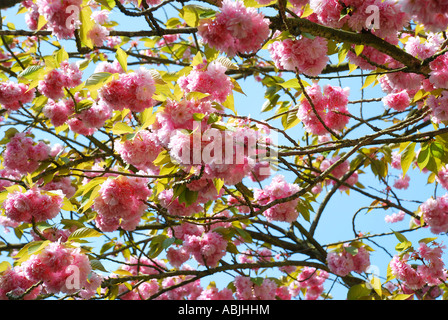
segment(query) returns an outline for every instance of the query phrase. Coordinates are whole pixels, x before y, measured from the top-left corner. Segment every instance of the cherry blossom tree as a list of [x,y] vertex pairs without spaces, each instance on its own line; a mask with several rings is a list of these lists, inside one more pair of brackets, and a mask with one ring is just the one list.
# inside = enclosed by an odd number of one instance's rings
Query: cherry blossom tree
[[[369,299],[374,300],[446,299],[448,295],[445,239],[448,228],[448,37],[448,1],[342,0],[5,0],[0,5],[0,78],[1,149],[0,160],[0,299],[225,300]],[[363,215],[382,227],[379,232],[363,220]],[[337,223],[324,226],[332,215]],[[343,289],[343,295],[333,295],[337,287]],[[343,226],[350,225],[350,232],[342,232]]]

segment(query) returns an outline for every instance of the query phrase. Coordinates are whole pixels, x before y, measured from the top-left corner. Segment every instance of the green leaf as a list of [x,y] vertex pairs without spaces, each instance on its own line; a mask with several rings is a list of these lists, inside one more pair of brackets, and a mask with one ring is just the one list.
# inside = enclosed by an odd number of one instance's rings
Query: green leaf
[[124,134],[133,133],[134,131],[134,129],[125,123],[123,122],[118,122],[116,123],[115,123],[112,129],[111,128],[112,133],[120,135],[120,134]]
[[108,272],[105,268],[103,264],[98,260],[94,259],[92,259],[91,261],[90,259],[90,264],[92,268],[92,269],[97,270],[103,271],[104,272]]
[[112,76],[112,73],[106,72],[99,72],[91,75],[86,81],[85,85],[88,86],[93,86],[100,85],[103,83]]
[[44,70],[45,69],[41,66],[37,65],[33,65],[28,67],[24,70],[17,76],[20,78],[25,78],[28,80],[33,80],[38,79]]
[[191,66],[194,66],[192,67],[202,64],[204,62],[203,59],[202,55],[200,51],[199,50],[195,56],[192,61]]
[[409,240],[402,234],[398,232],[392,230],[392,231],[396,237],[400,242],[405,242]]
[[376,81],[378,76],[376,74],[372,74],[372,75],[367,76],[365,82],[364,80],[364,84],[361,89],[365,89],[366,88]]
[[347,294],[347,300],[358,300],[363,297],[370,295],[371,289],[367,288],[365,284],[357,284],[359,285],[355,285],[350,288]]
[[81,11],[80,14],[81,27],[80,28],[80,38],[82,43],[86,46],[92,49],[94,48],[94,45],[92,40],[88,35],[90,31],[94,28],[94,22],[91,18],[92,13],[92,9],[88,6],[84,6]]
[[7,261],[2,261],[0,264],[0,273],[1,273],[7,270],[12,268],[11,264]]
[[141,124],[141,129],[145,129],[149,127],[155,122],[156,118],[156,113],[153,113],[153,108],[146,108],[141,114],[141,120],[142,126]]
[[127,60],[128,56],[126,52],[123,49],[119,48],[118,48],[116,52],[116,53],[115,57],[124,71],[125,72],[127,72]]
[[198,5],[186,5],[179,11],[180,13],[180,17],[185,20],[186,23],[191,27],[197,27],[199,24],[200,19],[209,18],[209,17],[213,17],[216,13],[215,11],[209,8]]
[[69,237],[68,240],[74,240],[91,237],[99,237],[103,235],[103,234],[99,232],[94,229],[86,227],[84,227],[74,231]]
[[411,164],[414,160],[415,156],[415,148],[416,144],[417,143],[413,142],[407,145],[407,146],[404,150],[401,156],[401,165],[403,172],[403,176],[405,175],[409,168]]
[[294,78],[287,80],[288,81],[281,83],[279,83],[277,84],[284,88],[296,88],[294,89],[300,88],[300,83],[299,85],[298,79]]

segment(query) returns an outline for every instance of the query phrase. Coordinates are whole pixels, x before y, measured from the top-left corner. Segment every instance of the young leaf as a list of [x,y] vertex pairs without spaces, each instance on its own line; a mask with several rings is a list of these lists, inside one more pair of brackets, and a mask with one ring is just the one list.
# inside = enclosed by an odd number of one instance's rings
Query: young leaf
[[119,48],[118,48],[115,56],[120,65],[124,71],[125,72],[127,72],[127,60],[128,56],[126,52],[123,49]]

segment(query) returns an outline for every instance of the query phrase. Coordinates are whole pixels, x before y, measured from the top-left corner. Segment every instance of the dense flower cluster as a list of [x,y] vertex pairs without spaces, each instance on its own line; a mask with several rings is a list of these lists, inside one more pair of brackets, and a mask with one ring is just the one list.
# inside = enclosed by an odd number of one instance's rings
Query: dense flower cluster
[[401,0],[402,10],[410,15],[412,19],[419,23],[423,24],[428,30],[435,32],[442,31],[446,29],[448,25],[448,2],[444,0],[424,0],[420,1],[408,0]]
[[[301,188],[298,185],[286,183],[284,176],[278,175],[273,177],[271,184],[261,189],[256,189],[254,192],[254,200],[261,205],[267,205],[273,201],[289,197],[300,191]],[[289,201],[273,205],[262,213],[269,221],[281,221],[290,223],[296,220],[299,214],[296,209],[299,199],[296,198]]]
[[325,135],[329,133],[328,128],[335,131],[342,131],[349,121],[349,116],[345,115],[349,113],[347,106],[349,92],[348,88],[343,89],[338,87],[327,85],[323,88],[323,93],[319,84],[314,84],[314,85],[305,89],[312,103],[307,98],[303,98],[298,107],[297,116],[303,123],[307,131],[316,135]]
[[398,213],[394,213],[391,215],[387,215],[385,218],[385,222],[390,223],[394,223],[398,222],[403,221],[403,220],[405,216],[405,212],[400,210]]
[[100,89],[99,94],[104,103],[114,110],[123,110],[124,108],[128,108],[134,112],[141,112],[155,104],[155,102],[152,98],[155,92],[155,83],[152,72],[142,67],[133,72],[129,73],[121,73],[118,79],[115,79],[109,82]]
[[328,272],[310,267],[304,267],[297,278],[297,279],[292,282],[288,288],[290,293],[292,297],[298,296],[302,290],[306,290],[305,297],[306,300],[316,300],[320,297],[324,290],[323,284],[327,280],[329,276]]
[[[192,166],[199,167],[204,166],[204,176],[209,179],[217,178],[224,180],[225,184],[232,185],[237,183],[250,174],[258,159],[263,157],[264,147],[266,142],[264,134],[246,126],[228,125],[229,130],[224,131],[205,124],[203,125],[187,121],[188,127],[183,129],[194,129],[192,134],[184,131],[178,130],[171,136],[168,146],[171,157],[189,171]],[[267,170],[262,170],[262,175],[267,175]],[[192,115],[187,114],[186,119],[192,117]]]
[[325,67],[329,59],[327,55],[327,40],[323,38],[319,37],[312,39],[301,36],[297,39],[288,39],[281,41],[276,41],[270,44],[268,48],[271,56],[277,68],[284,70],[298,71],[299,72],[311,76],[316,76],[320,74]]
[[6,216],[10,219],[17,222],[39,222],[49,220],[57,216],[62,206],[63,197],[61,195],[54,193],[50,193],[34,188],[23,193],[19,191],[13,192],[8,194],[3,206],[4,207]]
[[60,292],[70,294],[80,291],[80,296],[87,299],[95,294],[96,288],[100,285],[101,277],[97,274],[92,272],[92,270],[89,259],[85,254],[81,253],[79,248],[73,248],[67,247],[57,242],[51,242],[44,250],[37,254],[31,256],[30,259],[22,263],[23,272],[28,278],[36,283],[42,281],[43,291],[49,293],[58,293]]
[[[407,23],[409,19],[408,15],[401,10],[401,5],[396,1],[388,0],[384,1],[380,0],[370,0],[366,1],[358,0],[345,0],[341,1],[337,0],[311,0],[310,5],[317,17],[320,23],[333,28],[341,28],[345,25],[349,27],[352,31],[360,31],[370,29],[377,35],[381,37],[385,37],[396,34]],[[375,21],[371,21],[372,10],[370,6],[374,6],[378,11],[378,17],[376,22],[380,24],[375,27]]]
[[[350,170],[350,163],[347,159],[331,170],[331,175],[335,178],[339,180],[345,176]],[[340,156],[338,155],[331,158],[323,160],[320,165],[320,170],[323,172],[327,170],[339,160]],[[347,179],[345,182],[351,186],[355,185],[358,181],[358,174],[354,171]],[[329,184],[336,185],[339,181],[332,179],[327,179],[324,183]],[[343,191],[348,189],[348,186],[340,185],[339,190]]]
[[116,151],[120,154],[124,161],[135,166],[137,169],[145,171],[149,169],[154,169],[153,161],[156,159],[161,150],[161,146],[156,134],[147,130],[138,132],[133,139],[125,141],[116,145]]
[[22,105],[27,103],[31,103],[35,96],[35,89],[29,89],[28,85],[21,83],[16,83],[12,81],[6,81],[0,83],[0,104],[6,109],[11,111],[15,111],[19,109]]
[[215,19],[202,19],[198,28],[198,33],[208,45],[226,53],[230,56],[234,56],[239,53],[250,53],[258,51],[261,47],[263,43],[269,36],[269,21],[261,14],[256,11],[255,8],[246,8],[242,1],[223,0],[221,10],[217,15]]
[[6,169],[18,171],[17,172],[23,174],[32,172],[38,168],[41,161],[48,159],[50,151],[50,147],[43,142],[35,143],[33,139],[24,132],[20,133],[16,133],[6,145],[6,148],[3,154],[3,164]]
[[82,83],[82,72],[79,68],[75,63],[68,63],[67,61],[63,61],[59,69],[53,69],[46,75],[44,79],[39,81],[38,88],[39,92],[44,95],[50,99],[56,100],[62,98],[66,95],[65,89],[74,88]]
[[233,84],[229,76],[225,74],[227,68],[217,61],[213,61],[205,67],[202,65],[195,66],[193,70],[189,74],[178,79],[178,83],[181,89],[186,93],[193,92],[197,92],[209,94],[209,99],[218,102],[223,103],[231,93],[233,88]]
[[424,202],[420,207],[420,208],[424,222],[429,226],[432,233],[437,234],[443,233],[448,231],[448,196],[445,195],[440,197],[435,198],[431,198]]
[[342,277],[347,275],[352,272],[360,273],[365,272],[370,265],[370,255],[368,251],[362,246],[357,249],[355,255],[344,248],[351,246],[349,244],[345,244],[343,249],[340,250],[340,252],[334,251],[328,253],[327,257],[327,261],[330,271]]
[[[436,286],[447,280],[447,275],[442,257],[444,247],[437,244],[430,246],[423,242],[420,241],[419,248],[410,255],[406,254],[401,257],[397,255],[393,257],[390,263],[390,267],[392,274],[396,276],[398,280],[402,281],[403,286],[413,291],[423,289],[424,286]],[[416,266],[413,262],[421,262],[423,263]]]
[[273,280],[265,278],[260,285],[254,283],[250,277],[236,276],[234,282],[236,289],[235,295],[238,300],[274,300],[276,295],[277,285]]
[[119,176],[116,178],[110,178],[103,183],[99,191],[99,196],[95,198],[94,207],[98,214],[95,219],[97,227],[103,231],[108,232],[116,230],[120,227],[125,230],[134,230],[140,221],[141,217],[148,206],[143,202],[153,193],[148,188],[147,183],[147,179],[134,177]]
[[59,39],[67,39],[74,38],[74,32],[80,25],[79,14],[81,11],[82,0],[69,0],[65,1],[53,0],[37,0],[36,4],[39,14],[43,16],[47,22],[46,27],[55,36]]

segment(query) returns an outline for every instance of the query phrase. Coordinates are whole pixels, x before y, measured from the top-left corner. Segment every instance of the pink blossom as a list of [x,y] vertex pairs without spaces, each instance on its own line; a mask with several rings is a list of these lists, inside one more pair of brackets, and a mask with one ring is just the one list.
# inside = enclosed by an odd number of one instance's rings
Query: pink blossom
[[407,108],[408,108],[411,102],[411,100],[407,91],[405,90],[404,90],[397,93],[391,93],[382,99],[384,105],[397,111],[403,111]]
[[448,165],[444,165],[439,171],[436,176],[436,180],[444,189],[448,190]]
[[106,72],[113,73],[123,73],[124,71],[121,66],[119,62],[116,60],[112,61],[114,62],[110,62],[104,61],[100,62],[96,67],[94,73]]
[[435,198],[431,198],[424,202],[420,207],[420,208],[424,222],[429,226],[432,233],[437,234],[443,233],[448,231],[448,199],[447,195],[443,195],[445,196]]
[[394,182],[393,187],[397,189],[401,189],[406,190],[409,186],[410,177],[407,175],[403,176],[405,177],[401,176],[397,179]]
[[431,111],[431,120],[436,123],[438,123],[443,122],[448,120],[448,91],[445,90],[441,92],[441,93],[438,97],[431,95],[427,98],[426,103],[429,107]]
[[147,183],[147,179],[135,177],[119,176],[116,178],[110,178],[103,183],[99,191],[99,196],[95,199],[94,208],[98,213],[95,220],[98,227],[103,231],[108,232],[113,231],[120,227],[125,230],[134,230],[138,224],[142,215],[148,206],[143,202],[153,193],[148,188]]
[[184,222],[179,225],[174,226],[168,230],[168,234],[170,237],[174,237],[178,239],[184,240],[191,235],[200,236],[204,233],[204,228],[195,224],[187,223],[188,222]]
[[193,204],[188,205],[185,203],[179,203],[179,197],[173,198],[173,189],[166,189],[159,193],[158,197],[160,205],[167,210],[170,215],[177,216],[190,216],[203,210],[202,206],[196,202],[191,203]]
[[[31,256],[30,259],[22,263],[22,265],[25,275],[34,282],[42,281],[45,291],[49,293],[56,293],[60,292],[70,294],[74,293],[85,287],[90,287],[88,277],[92,275],[92,270],[88,256],[81,253],[79,248],[74,249],[63,245],[57,242],[52,242],[40,252]],[[79,287],[71,283],[70,278],[73,274],[76,269]],[[98,280],[92,283],[99,284]]]
[[3,154],[3,165],[10,170],[15,170],[19,173],[25,174],[36,170],[38,167],[41,161],[48,159],[50,148],[43,142],[34,143],[33,139],[26,134],[28,133],[16,133],[6,145],[6,148]]
[[47,22],[46,27],[51,30],[53,35],[59,39],[65,39],[74,38],[74,32],[80,25],[79,14],[81,11],[82,0],[69,0],[65,1],[51,0],[37,0],[36,4],[39,14],[43,15]]
[[50,99],[47,103],[42,110],[45,116],[50,119],[51,123],[56,127],[63,125],[69,118],[69,117],[74,111],[74,103],[72,99],[64,99],[57,102]]
[[193,70],[188,75],[180,77],[178,80],[178,84],[183,91],[187,93],[192,92],[198,92],[210,94],[209,98],[215,101],[222,103],[226,100],[227,96],[232,93],[233,85],[230,77],[225,74],[226,68],[220,62],[212,61],[205,69],[200,66],[195,66]]
[[269,35],[269,21],[261,14],[256,11],[255,8],[246,8],[242,1],[223,0],[221,10],[213,20],[209,19],[201,20],[198,29],[198,33],[208,45],[226,53],[230,56],[234,56],[239,53],[251,53],[259,50]]
[[345,244],[343,250],[342,248],[339,252],[335,251],[328,253],[327,257],[327,261],[329,269],[334,273],[338,275],[343,277],[347,275],[351,272],[355,272],[360,273],[364,272],[370,264],[370,256],[368,251],[363,247],[358,247],[355,254],[350,253],[345,247],[349,247],[349,244]]
[[[271,184],[263,189],[256,189],[254,192],[254,200],[261,205],[267,205],[276,200],[286,198],[295,194],[302,189],[297,185],[287,183],[282,175],[277,175],[272,180]],[[299,200],[296,198],[286,202],[277,204],[264,211],[263,214],[269,221],[282,221],[290,223],[296,220],[299,214],[296,208]]]
[[[400,280],[404,282],[404,286],[413,291],[419,290],[424,288],[424,286],[436,286],[447,280],[447,275],[442,257],[444,247],[434,243],[430,246],[424,242],[419,242],[419,248],[412,253],[412,255],[406,254],[401,257],[395,255],[390,263],[391,272]],[[412,262],[423,262],[417,265]]]
[[234,282],[236,289],[235,295],[238,300],[275,300],[276,291],[278,287],[274,281],[270,279],[263,279],[262,284],[258,285],[253,282],[250,277],[236,276]]
[[199,297],[196,299],[201,300],[233,300],[233,291],[227,288],[223,288],[222,291],[215,287],[210,287],[210,288],[203,290]]
[[309,267],[304,267],[300,273],[296,280],[291,283],[288,288],[290,293],[293,297],[298,296],[301,292],[301,290],[306,289],[305,300],[317,300],[324,291],[323,283],[327,280],[329,276],[328,272]]
[[18,222],[33,222],[31,221],[40,222],[55,218],[58,214],[62,206],[63,196],[56,194],[50,193],[34,188],[23,193],[19,191],[17,191],[8,194],[3,206],[6,216],[12,220]]
[[183,247],[177,248],[170,247],[167,251],[167,258],[171,265],[176,268],[179,268],[182,264],[190,259],[191,254],[186,248],[182,246]]
[[82,72],[79,68],[75,63],[69,63],[64,60],[61,64],[60,68],[51,70],[48,74],[45,75],[44,79],[39,81],[38,86],[38,90],[44,95],[50,99],[56,100],[64,97],[65,93],[64,88],[74,88],[82,83]]
[[442,55],[438,56],[435,60],[431,61],[429,65],[431,70],[429,80],[435,87],[436,88],[442,88],[444,89],[448,88],[448,80],[447,69],[448,57],[447,53]]
[[329,59],[327,55],[327,40],[324,38],[318,37],[311,39],[301,36],[297,39],[288,39],[281,41],[277,41],[269,45],[268,49],[277,68],[287,70],[297,71],[310,76],[316,76],[320,74],[325,67]]
[[403,220],[405,216],[405,212],[400,210],[398,213],[394,213],[391,215],[387,215],[385,218],[385,222],[390,223],[394,223],[398,222],[403,221]]
[[94,45],[95,46],[99,47],[103,45],[104,41],[106,41],[106,40],[109,35],[109,30],[105,27],[97,23],[95,23],[92,29],[90,29],[87,35],[92,41]]
[[402,6],[402,10],[411,16],[412,19],[419,23],[424,24],[425,28],[431,31],[436,32],[442,31],[446,29],[448,25],[448,2],[445,0],[424,0],[420,1],[410,0],[402,0],[400,2]]
[[120,268],[129,272],[133,275],[152,275],[156,274],[161,273],[166,270],[166,266],[164,262],[158,259],[150,259],[143,256],[141,257],[130,256],[127,262]]
[[192,255],[199,264],[213,267],[217,265],[219,261],[226,253],[227,244],[227,240],[220,234],[212,231],[204,233],[202,236],[195,236],[193,235],[189,236],[185,239],[183,247]]
[[151,98],[155,92],[155,84],[152,73],[148,70],[142,67],[133,72],[120,74],[118,79],[116,81],[115,79],[108,83],[99,90],[99,96],[112,110],[123,110],[124,108],[128,108],[134,112],[141,112],[148,108],[153,106],[156,102]]
[[[349,91],[348,88],[343,89],[339,87],[335,87],[328,85],[325,86],[322,94],[320,85],[314,84],[314,85],[305,89],[313,104],[312,106],[307,98],[303,98],[298,108],[297,115],[304,125],[306,131],[316,135],[323,135],[328,134],[328,130],[325,128],[324,124],[333,131],[342,131],[350,118],[342,113],[348,114],[349,112],[347,108]],[[315,112],[313,109],[314,105]]]
[[35,96],[35,89],[29,89],[28,85],[20,83],[16,83],[11,81],[0,82],[0,104],[6,109],[11,111],[15,111],[19,109],[24,104],[31,103]]
[[124,161],[135,166],[137,168],[141,170],[150,169],[154,167],[153,161],[157,158],[161,150],[161,146],[156,134],[147,130],[144,130],[137,133],[132,140],[127,140],[123,142],[116,145],[116,151],[120,154]]
[[41,286],[38,286],[25,295],[24,294],[35,284],[35,281],[28,279],[19,265],[13,268],[9,268],[5,271],[4,271],[0,277],[0,300],[7,300],[11,298],[16,298],[24,296],[22,299],[27,300],[34,300],[38,296],[41,291]]
[[401,154],[399,152],[395,151],[393,152],[392,153],[392,160],[391,164],[392,168],[397,169],[401,169]]

